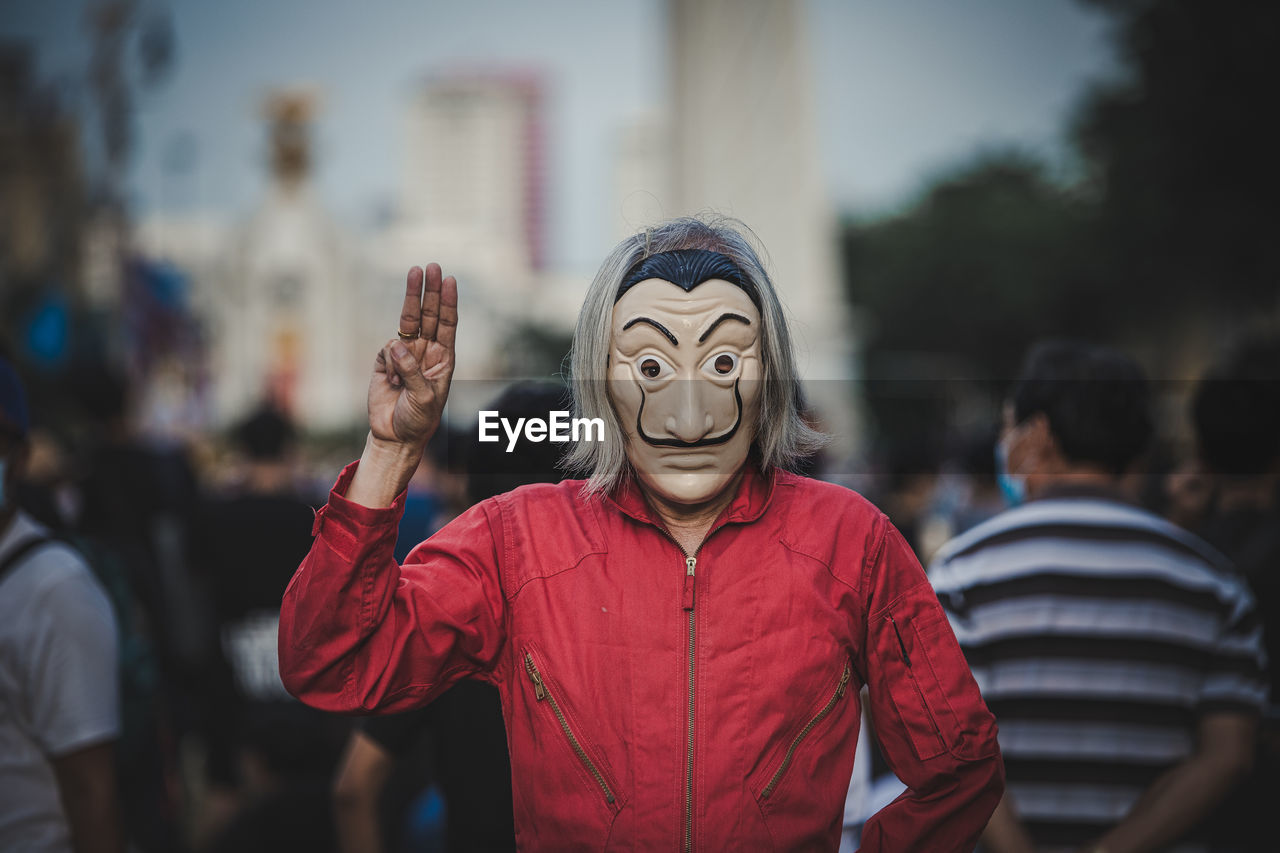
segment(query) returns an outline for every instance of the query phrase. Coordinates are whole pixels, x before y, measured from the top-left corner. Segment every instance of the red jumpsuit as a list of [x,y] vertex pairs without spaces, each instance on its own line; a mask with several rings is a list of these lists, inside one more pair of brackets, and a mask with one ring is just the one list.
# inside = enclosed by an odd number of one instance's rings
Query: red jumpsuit
[[1004,791],[995,727],[935,595],[911,550],[881,512],[848,489],[775,470],[764,475],[749,463],[737,492],[696,554],[686,554],[666,532],[633,483],[604,499],[583,500],[579,481],[525,487],[478,504],[412,552],[402,567],[392,557],[403,496],[389,509],[367,509],[342,498],[355,466],[348,466],[316,521],[317,539],[284,595],[279,641],[281,675],[290,692],[314,707],[341,712],[398,711],[422,705],[465,676],[489,681],[499,687],[512,761],[517,842],[525,850],[835,850],[860,722],[859,688],[868,684],[871,712],[886,759],[909,790],[866,824],[863,850],[923,853],[971,850]]

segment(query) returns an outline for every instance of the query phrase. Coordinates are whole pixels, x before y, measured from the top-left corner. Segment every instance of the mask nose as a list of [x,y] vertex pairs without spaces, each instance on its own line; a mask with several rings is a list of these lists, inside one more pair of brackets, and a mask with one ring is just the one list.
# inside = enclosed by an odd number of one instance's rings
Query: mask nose
[[714,419],[704,395],[707,383],[696,380],[682,380],[676,401],[676,410],[667,417],[664,425],[667,433],[678,440],[691,443],[701,440],[711,433],[714,425]]

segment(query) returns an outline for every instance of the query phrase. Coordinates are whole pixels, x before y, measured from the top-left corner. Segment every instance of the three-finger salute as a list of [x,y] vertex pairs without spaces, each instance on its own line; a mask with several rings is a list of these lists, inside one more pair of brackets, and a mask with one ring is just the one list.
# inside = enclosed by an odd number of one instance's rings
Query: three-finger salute
[[368,395],[369,436],[362,459],[347,495],[348,499],[370,506],[386,506],[404,488],[420,461],[426,443],[439,426],[454,367],[458,306],[457,282],[453,276],[444,277],[439,264],[431,263],[424,269],[415,266],[408,271],[405,295],[395,336],[384,345],[376,359]]

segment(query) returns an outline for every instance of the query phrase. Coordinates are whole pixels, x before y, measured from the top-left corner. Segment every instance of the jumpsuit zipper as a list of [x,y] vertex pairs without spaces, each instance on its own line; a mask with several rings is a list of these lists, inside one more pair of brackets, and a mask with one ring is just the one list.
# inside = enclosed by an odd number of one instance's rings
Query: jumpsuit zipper
[[852,673],[851,664],[846,660],[841,678],[834,693],[823,708],[817,712],[791,742],[782,762],[760,795],[762,801],[769,797],[788,768],[798,747],[814,728],[832,712],[838,702],[844,695]]
[[692,850],[693,793],[693,780],[695,713],[696,614],[695,609],[696,569],[697,555],[716,527],[709,531],[691,556],[665,527],[660,525],[659,530],[685,555],[685,570],[682,599],[682,607],[687,613],[687,732],[685,778],[684,833],[683,850],[688,853]]
[[684,605],[688,613],[688,704],[687,708],[688,716],[686,767],[684,849],[687,853],[692,850],[692,790],[694,750],[695,690],[695,655],[696,619],[694,605],[694,597],[696,556],[686,556],[685,598]]
[[573,732],[563,711],[547,687],[534,661],[531,653],[526,652],[525,659],[526,670],[534,686],[536,701],[547,700],[572,748],[582,763],[595,779],[605,796],[606,802],[610,805],[615,804],[615,797],[603,775],[587,753]]

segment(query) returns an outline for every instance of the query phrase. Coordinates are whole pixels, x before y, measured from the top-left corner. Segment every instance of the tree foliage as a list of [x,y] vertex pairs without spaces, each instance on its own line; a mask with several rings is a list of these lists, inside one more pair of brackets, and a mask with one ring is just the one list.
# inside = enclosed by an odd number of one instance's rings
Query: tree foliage
[[[1189,323],[1229,325],[1280,308],[1280,254],[1274,241],[1280,124],[1270,120],[1274,99],[1270,58],[1280,39],[1280,5],[1200,0],[1085,0],[1111,18],[1125,74],[1087,90],[1070,123],[1070,139],[1082,167],[1073,182],[1055,181],[1034,157],[1008,152],[981,157],[942,178],[903,214],[887,220],[847,225],[844,235],[847,293],[866,318],[864,371],[873,380],[968,378],[1000,383],[1016,371],[1022,354],[1034,340],[1048,336],[1069,336],[1121,343],[1137,339],[1175,353]],[[885,434],[910,429],[894,410],[903,392],[869,386],[868,401]]]

